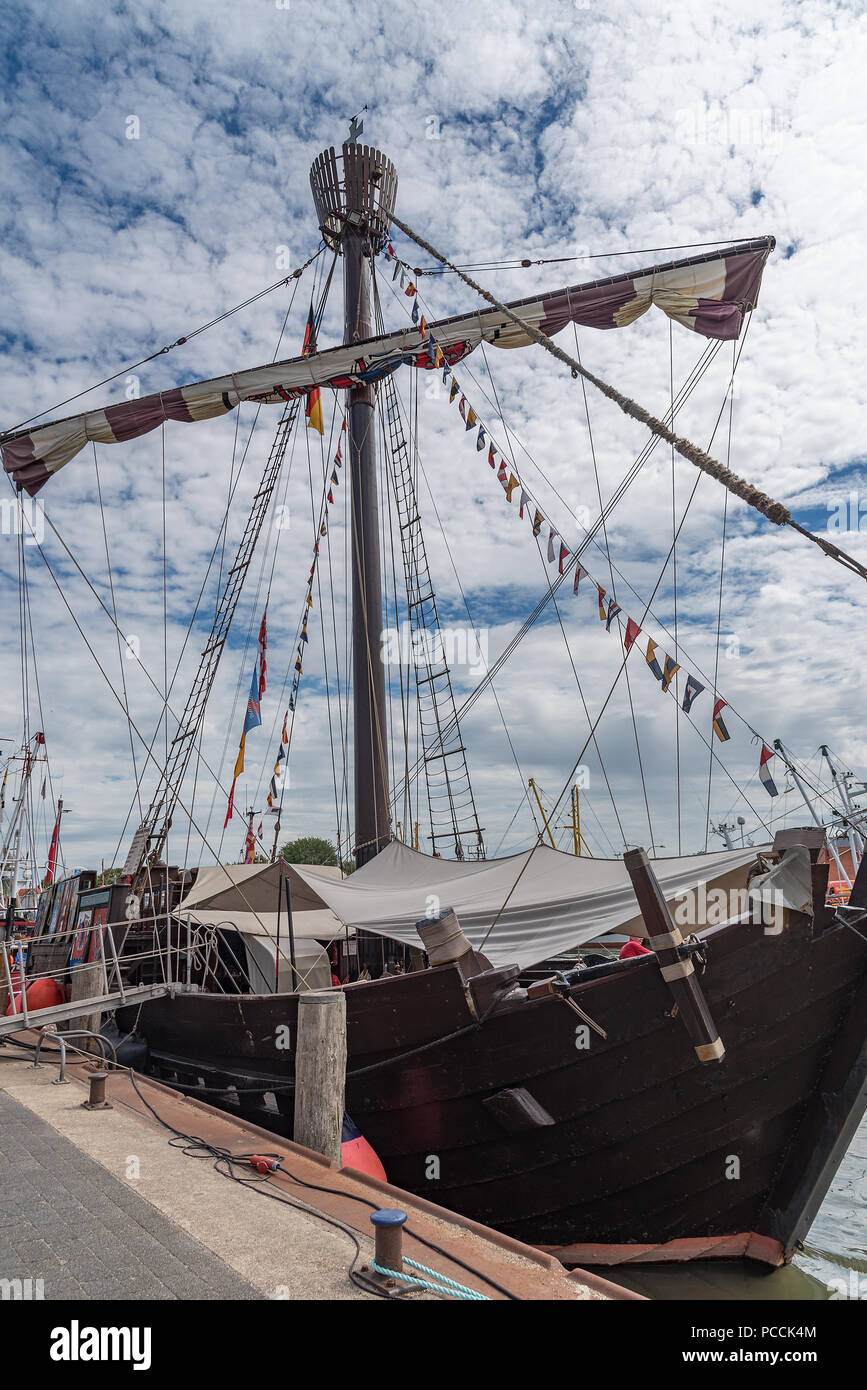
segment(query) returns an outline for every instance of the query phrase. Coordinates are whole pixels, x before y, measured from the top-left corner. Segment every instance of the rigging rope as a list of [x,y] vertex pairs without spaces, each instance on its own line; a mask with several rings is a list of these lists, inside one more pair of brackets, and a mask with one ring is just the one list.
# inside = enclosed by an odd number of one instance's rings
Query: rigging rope
[[595,253],[589,252],[577,255],[539,258],[535,259],[514,257],[498,261],[493,259],[477,263],[460,263],[455,266],[442,269],[425,269],[413,266],[413,274],[417,276],[441,275],[463,270],[489,271],[494,270],[505,270],[545,265],[610,259],[622,256],[633,256],[688,249],[700,249],[736,245],[743,238],[734,238],[701,243],[688,243],[649,248],[630,248],[626,250]]
[[492,306],[503,313],[533,341],[537,343],[570,369],[573,377],[582,377],[618,406],[623,413],[643,424],[702,472],[713,478],[775,524],[790,526],[822,549],[826,555],[867,580],[867,568],[831,542],[807,529],[794,520],[785,506],[723,465],[684,436],[680,436],[632,399],[585,368],[544,333],[531,325],[455,265],[393,213],[392,220],[403,232],[443,265],[453,271],[471,288]]
[[279,281],[265,288],[237,305],[144,358],[123,368],[112,375],[64,399],[9,428],[2,431],[2,435],[13,434],[48,413],[52,413],[95,390],[111,383],[182,345],[281,287],[287,286],[294,280],[298,280],[303,273],[325,250],[324,242],[301,266]]
[[[601,484],[585,382],[581,381],[584,408],[603,534],[604,548],[608,561],[612,598],[617,602],[617,597],[613,563],[608,537],[608,531],[601,489]],[[627,693],[643,797],[651,845],[654,841],[654,835],[645,773],[628,666],[625,671]],[[580,350],[578,341],[577,324],[573,324],[576,352],[580,362]],[[626,840],[618,818],[618,824],[624,844]],[[622,626],[619,615],[617,621],[619,630]],[[591,722],[585,704],[585,711],[589,723]],[[672,399],[671,409],[673,418],[674,403]],[[598,754],[598,741],[595,745]]]

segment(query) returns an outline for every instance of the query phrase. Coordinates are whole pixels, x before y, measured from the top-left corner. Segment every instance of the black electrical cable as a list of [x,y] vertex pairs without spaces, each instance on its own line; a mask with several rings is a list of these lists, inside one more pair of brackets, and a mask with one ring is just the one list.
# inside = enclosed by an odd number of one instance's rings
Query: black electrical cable
[[[292,1201],[288,1195],[279,1194],[265,1185],[265,1179],[242,1179],[232,1172],[230,1166],[220,1167],[220,1163],[228,1165],[237,1162],[248,1162],[257,1155],[252,1153],[236,1154],[202,1139],[179,1130],[159,1114],[139,1089],[133,1069],[126,1070],[134,1090],[148,1110],[160,1124],[174,1134],[176,1139],[183,1142],[171,1144],[187,1156],[213,1156],[215,1170],[244,1186],[253,1188],[319,1218],[349,1235],[356,1247],[356,1255],[349,1272],[352,1282],[369,1292],[375,1292],[378,1296],[391,1297],[373,1286],[369,1288],[354,1269],[361,1252],[356,1233],[336,1219]],[[492,1278],[428,1239],[405,1227],[405,1233],[421,1244],[498,1291],[511,1301],[524,1301]],[[260,1156],[278,1159],[278,1169],[299,1185],[308,1189],[359,1202],[375,1211],[380,1209],[378,1204],[357,1194],[310,1183],[285,1169],[279,1161],[282,1156],[275,1153],[265,1153]]]
[[[126,1071],[134,1090],[151,1115],[175,1137],[168,1143],[190,1157],[213,1157],[215,1171],[237,1183],[314,1217],[346,1234],[353,1243],[355,1254],[347,1272],[351,1282],[363,1291],[386,1299],[392,1295],[373,1284],[356,1271],[356,1266],[362,1255],[361,1245],[356,1232],[337,1219],[294,1200],[288,1195],[267,1186],[264,1178],[243,1178],[231,1171],[234,1163],[249,1163],[256,1155],[252,1153],[234,1153],[199,1137],[185,1133],[161,1116],[143,1094],[137,1083],[134,1071],[130,1068]],[[260,1155],[278,1160],[281,1156],[275,1153]]]
[[[160,1124],[174,1135],[177,1142],[168,1141],[187,1156],[202,1157],[213,1156],[215,1170],[244,1186],[251,1187],[300,1210],[305,1211],[346,1232],[356,1245],[356,1256],[348,1270],[351,1281],[366,1291],[389,1297],[377,1288],[368,1287],[354,1269],[361,1252],[355,1233],[337,1220],[294,1202],[290,1198],[263,1187],[264,1179],[242,1179],[230,1170],[233,1163],[248,1162],[256,1155],[252,1153],[235,1153],[178,1129],[157,1112],[140,1090],[133,1069],[118,1068],[126,1071],[134,1090],[147,1109]],[[495,1289],[511,1301],[523,1301],[520,1297],[462,1259],[405,1226],[406,1235]],[[357,1194],[310,1183],[278,1165],[279,1170],[296,1183],[312,1190],[357,1201],[373,1210],[379,1210],[378,1204]],[[501,996],[501,990],[478,1022],[458,1032],[464,1033],[480,1026],[498,1003]],[[443,1038],[412,1051],[417,1053],[448,1039]],[[383,1063],[361,1069],[357,1074],[375,1069]],[[263,1153],[263,1157],[282,1158],[277,1153]],[[16,1044],[31,1050],[30,1044]],[[273,1085],[266,1088],[273,1093]],[[391,1058],[387,1062],[401,1059]]]

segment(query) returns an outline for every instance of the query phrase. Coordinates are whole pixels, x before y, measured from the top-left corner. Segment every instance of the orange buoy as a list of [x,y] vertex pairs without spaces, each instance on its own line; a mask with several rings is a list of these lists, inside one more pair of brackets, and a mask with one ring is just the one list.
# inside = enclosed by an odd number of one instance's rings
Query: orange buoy
[[387,1182],[386,1173],[379,1158],[369,1143],[349,1116],[344,1114],[342,1131],[341,1160],[343,1168],[350,1167],[382,1181]]
[[[65,1002],[67,993],[58,981],[51,979],[38,979],[28,986],[26,992],[26,1000],[28,1009],[36,1010],[49,1007]],[[10,999],[5,1010],[5,1015],[21,1014],[21,990],[17,990]]]

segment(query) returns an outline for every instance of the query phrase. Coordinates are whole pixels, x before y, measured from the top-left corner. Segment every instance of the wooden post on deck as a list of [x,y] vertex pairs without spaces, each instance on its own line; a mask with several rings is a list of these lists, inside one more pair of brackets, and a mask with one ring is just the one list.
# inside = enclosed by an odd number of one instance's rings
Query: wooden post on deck
[[334,989],[327,991],[298,994],[298,1034],[295,1076],[294,1141],[341,1163],[341,1150],[347,1053],[346,1030],[346,998],[342,991]]
[[[92,929],[88,939],[93,943],[93,960],[89,964],[82,962],[71,969],[71,1001],[84,1003],[105,993],[105,979],[102,955],[105,949],[104,935],[96,929]],[[101,1028],[103,1015],[101,1010],[76,1016],[68,1022],[70,1028],[99,1033]],[[92,1039],[79,1039],[77,1045],[86,1052],[98,1052],[100,1046]]]
[[703,1063],[723,1061],[725,1051],[691,961],[680,957],[679,947],[683,945],[683,939],[671,916],[667,904],[644,849],[640,848],[625,853],[624,859],[647,931],[650,944],[656,955],[662,977],[671,992],[694,1046],[697,1059]]

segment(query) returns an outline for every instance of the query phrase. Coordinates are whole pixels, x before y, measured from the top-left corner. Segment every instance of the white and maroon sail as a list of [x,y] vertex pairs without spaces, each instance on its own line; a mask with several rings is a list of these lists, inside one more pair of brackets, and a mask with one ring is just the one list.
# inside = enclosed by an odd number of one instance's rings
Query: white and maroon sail
[[[428,324],[422,337],[415,325],[359,342],[187,385],[61,419],[2,437],[2,464],[17,486],[34,496],[50,477],[89,443],[120,443],[145,434],[169,420],[191,422],[219,417],[243,402],[278,403],[306,394],[317,387],[348,388],[362,381],[373,381],[404,364],[427,369],[434,365],[428,350],[430,334],[449,362],[458,361],[484,341],[508,348],[527,346],[531,339],[499,309],[489,308]],[[533,327],[552,337],[570,323],[599,329],[622,327],[634,322],[654,304],[683,326],[709,339],[737,339],[745,314],[757,301],[764,265],[775,241],[771,237],[736,244],[728,248],[511,302],[508,307]]]

